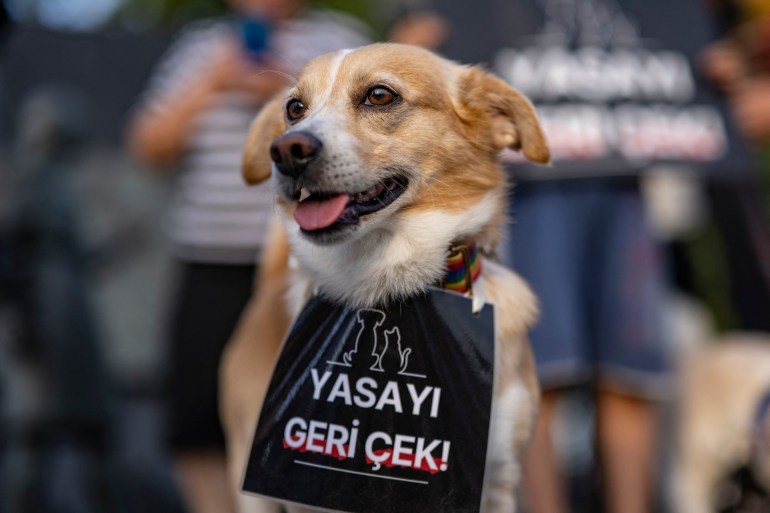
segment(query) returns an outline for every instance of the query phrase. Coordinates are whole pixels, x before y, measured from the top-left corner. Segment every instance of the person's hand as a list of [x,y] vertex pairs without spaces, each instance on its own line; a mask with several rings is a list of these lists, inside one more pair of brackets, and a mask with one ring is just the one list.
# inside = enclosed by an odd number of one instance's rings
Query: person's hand
[[399,43],[417,45],[432,50],[436,50],[445,42],[449,35],[450,31],[449,23],[442,17],[430,11],[420,11],[409,14],[395,24],[389,35],[390,40]]
[[203,72],[197,79],[181,85],[177,90],[168,92],[163,101],[165,109],[142,109],[133,116],[127,131],[127,142],[132,153],[152,169],[173,169],[185,153],[196,117],[209,108],[216,99],[216,93],[223,91],[239,91],[252,97],[256,105],[262,103],[277,93],[291,81],[287,76],[267,60],[259,63],[249,60],[234,40],[217,49],[212,57],[207,58]]
[[257,101],[263,101],[271,97],[290,83],[290,77],[271,61],[270,56],[266,55],[264,59],[258,62],[248,57],[234,40],[221,47],[212,60],[206,78],[208,86],[214,91],[233,90],[249,94]]
[[764,76],[744,81],[738,88],[734,90],[730,97],[732,110],[739,127],[746,138],[755,143],[770,142],[770,76]]
[[748,75],[747,64],[740,50],[735,43],[729,40],[723,40],[715,43],[708,47],[701,55],[701,67],[705,75],[719,87],[728,92],[734,90]]

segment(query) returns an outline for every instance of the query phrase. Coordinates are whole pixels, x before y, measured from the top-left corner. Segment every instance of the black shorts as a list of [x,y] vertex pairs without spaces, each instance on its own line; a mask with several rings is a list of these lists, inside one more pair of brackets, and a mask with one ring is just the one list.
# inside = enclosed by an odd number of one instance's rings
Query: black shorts
[[167,385],[169,444],[175,452],[194,450],[222,450],[224,446],[224,435],[219,421],[218,402],[218,370],[221,354],[253,289],[255,265],[217,265],[193,263],[182,263],[179,283],[171,310],[169,369]]

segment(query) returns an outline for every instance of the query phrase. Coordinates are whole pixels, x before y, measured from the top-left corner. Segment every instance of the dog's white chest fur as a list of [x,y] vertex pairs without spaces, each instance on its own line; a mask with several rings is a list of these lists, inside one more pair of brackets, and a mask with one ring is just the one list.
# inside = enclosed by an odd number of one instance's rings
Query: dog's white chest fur
[[438,211],[431,211],[402,218],[391,225],[379,227],[363,238],[332,246],[318,246],[305,239],[296,224],[289,223],[286,227],[297,259],[310,276],[316,286],[328,296],[356,307],[372,306],[392,298],[409,296],[440,280],[444,274],[447,251],[453,241],[461,240],[478,231],[493,215],[495,202],[492,197],[499,194],[495,190],[470,210],[454,214]]

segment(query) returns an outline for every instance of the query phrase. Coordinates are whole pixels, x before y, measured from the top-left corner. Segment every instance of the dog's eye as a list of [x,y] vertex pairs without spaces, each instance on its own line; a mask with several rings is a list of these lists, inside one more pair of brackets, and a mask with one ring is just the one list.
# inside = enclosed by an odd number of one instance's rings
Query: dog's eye
[[301,118],[304,114],[307,109],[303,103],[297,99],[293,99],[288,102],[286,106],[286,110],[287,116],[290,121],[295,121]]
[[396,93],[385,87],[381,86],[377,86],[368,91],[365,99],[364,104],[370,106],[385,106],[394,102],[397,97]]

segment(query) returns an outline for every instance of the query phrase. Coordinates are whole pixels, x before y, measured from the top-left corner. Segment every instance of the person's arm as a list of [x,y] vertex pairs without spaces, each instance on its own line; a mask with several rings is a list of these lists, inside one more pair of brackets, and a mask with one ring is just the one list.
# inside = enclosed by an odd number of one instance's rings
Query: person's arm
[[389,32],[389,40],[398,43],[420,46],[430,50],[437,50],[445,43],[449,36],[450,28],[448,21],[439,15],[431,11],[418,11],[407,14],[396,22]]
[[759,146],[763,146],[770,142],[770,76],[760,77],[744,80],[739,87],[731,95],[730,102],[735,119],[743,135],[751,142]]
[[192,85],[188,88],[164,100],[162,109],[155,110],[148,106],[138,111],[128,126],[127,140],[130,152],[144,164],[154,169],[169,169],[175,166],[183,154],[196,117],[211,104],[215,91],[214,86],[205,80]]
[[287,80],[281,72],[273,67],[258,66],[245,58],[237,46],[231,43],[221,50],[194,80],[185,82],[168,91],[160,98],[148,103],[137,112],[129,124],[127,134],[128,147],[132,154],[149,167],[160,170],[173,168],[183,155],[194,128],[196,118],[214,102],[218,93],[224,90],[237,90],[251,95],[256,103],[264,101],[286,86]]

